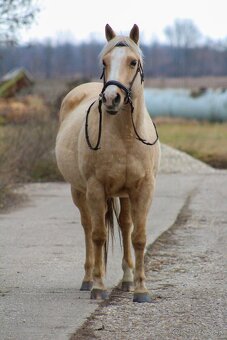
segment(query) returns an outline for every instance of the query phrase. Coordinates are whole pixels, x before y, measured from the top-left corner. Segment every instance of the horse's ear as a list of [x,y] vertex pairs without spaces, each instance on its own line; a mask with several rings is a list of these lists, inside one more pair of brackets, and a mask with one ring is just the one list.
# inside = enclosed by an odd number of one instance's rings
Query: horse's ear
[[116,35],[112,28],[111,28],[109,24],[106,24],[105,29],[105,33],[107,41],[109,41],[115,37]]
[[137,45],[139,41],[139,28],[135,23],[132,29],[131,29],[129,37],[130,37]]

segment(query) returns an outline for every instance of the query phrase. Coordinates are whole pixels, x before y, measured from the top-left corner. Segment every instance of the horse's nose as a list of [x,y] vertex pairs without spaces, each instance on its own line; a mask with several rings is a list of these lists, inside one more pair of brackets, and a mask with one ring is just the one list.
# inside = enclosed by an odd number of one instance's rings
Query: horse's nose
[[103,103],[106,103],[107,99],[106,101],[106,97],[104,93],[102,95],[102,99]]
[[105,105],[109,107],[115,107],[119,105],[121,100],[121,97],[119,93],[109,94],[109,93],[107,94],[103,93],[102,96],[102,100]]

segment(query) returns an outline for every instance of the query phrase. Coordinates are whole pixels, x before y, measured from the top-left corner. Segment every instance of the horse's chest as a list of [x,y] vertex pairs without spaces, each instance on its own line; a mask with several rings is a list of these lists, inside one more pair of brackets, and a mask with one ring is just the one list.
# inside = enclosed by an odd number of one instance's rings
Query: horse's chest
[[126,186],[129,187],[133,186],[134,185],[139,181],[145,177],[147,172],[147,167],[148,163],[146,157],[143,157],[143,154],[139,155],[130,154],[130,152],[127,157],[127,161],[126,172],[127,176],[126,177]]
[[98,180],[104,185],[106,192],[111,193],[119,190],[119,188],[123,187],[126,179],[126,158],[124,157],[117,157],[111,154],[107,157],[97,164],[95,168],[95,173]]
[[126,192],[130,187],[134,185],[144,177],[146,172],[146,165],[143,159],[139,157],[136,157],[132,154],[128,153],[123,155],[117,156],[111,155],[107,158],[102,160],[96,168],[95,174],[98,180],[102,183],[105,188],[106,193],[110,195],[116,195],[120,193]]

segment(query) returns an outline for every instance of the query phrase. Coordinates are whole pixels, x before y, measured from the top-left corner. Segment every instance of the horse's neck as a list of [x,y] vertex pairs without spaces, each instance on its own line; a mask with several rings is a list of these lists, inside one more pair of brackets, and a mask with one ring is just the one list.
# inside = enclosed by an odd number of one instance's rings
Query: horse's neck
[[[133,112],[133,116],[135,124],[138,129],[141,129],[143,126],[144,122],[144,118],[146,109],[145,104],[144,92],[142,91],[141,90],[141,95],[136,98],[133,102],[134,111]],[[130,111],[131,113],[131,109],[130,107]]]

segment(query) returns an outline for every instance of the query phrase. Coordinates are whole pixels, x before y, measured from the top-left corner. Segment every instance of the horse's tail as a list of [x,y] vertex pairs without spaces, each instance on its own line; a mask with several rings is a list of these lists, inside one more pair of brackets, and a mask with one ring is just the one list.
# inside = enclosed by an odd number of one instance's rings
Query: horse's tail
[[[109,241],[111,237],[112,248],[113,250],[114,234],[114,216],[116,217],[117,223],[119,227],[119,223],[118,200],[115,198],[108,198],[107,201],[107,209],[105,217],[105,221],[107,229],[107,240],[105,244],[105,267],[107,267],[107,259],[108,255]],[[121,241],[121,237],[120,236],[120,241]],[[120,231],[119,234],[120,235]]]

